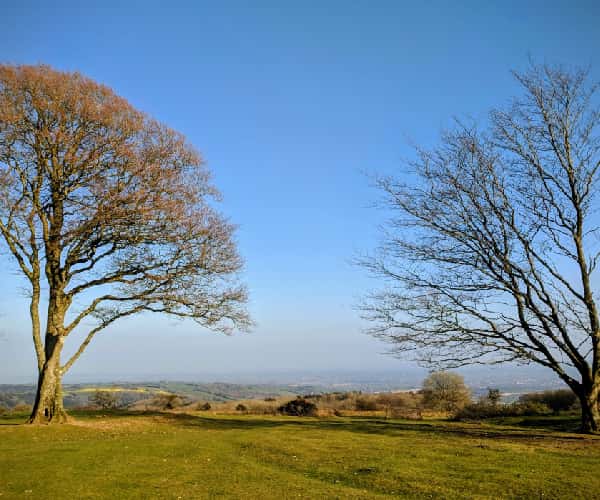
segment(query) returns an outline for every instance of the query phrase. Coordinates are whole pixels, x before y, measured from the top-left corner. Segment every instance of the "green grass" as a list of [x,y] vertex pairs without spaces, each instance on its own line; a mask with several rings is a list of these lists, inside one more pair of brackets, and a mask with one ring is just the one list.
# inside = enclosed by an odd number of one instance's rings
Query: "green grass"
[[108,415],[88,413],[76,415],[76,424],[37,427],[20,425],[22,418],[0,417],[0,498],[298,498],[387,498],[397,496],[412,498],[598,498],[600,494],[600,439],[550,430],[532,425],[517,426],[521,421],[493,425],[469,424],[440,421],[388,421],[370,418],[305,418],[208,415]]

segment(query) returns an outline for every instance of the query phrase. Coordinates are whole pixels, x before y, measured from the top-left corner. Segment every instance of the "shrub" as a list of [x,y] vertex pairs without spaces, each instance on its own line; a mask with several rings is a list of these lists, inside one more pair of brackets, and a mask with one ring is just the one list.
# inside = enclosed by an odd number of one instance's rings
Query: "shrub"
[[552,410],[556,413],[563,411],[570,410],[574,406],[577,401],[577,397],[574,392],[568,389],[560,390],[548,391],[544,393],[544,403]]
[[279,413],[284,415],[295,416],[312,416],[316,415],[317,411],[317,406],[303,398],[299,397],[296,399],[288,402],[278,408]]
[[519,397],[518,401],[522,403],[528,403],[533,402],[541,404],[542,398],[542,394],[544,393],[538,392],[534,393],[529,393],[521,394]]
[[394,409],[415,409],[419,402],[419,398],[413,393],[405,392],[407,393],[381,393],[376,396],[376,402],[379,407],[387,411]]
[[501,397],[501,393],[499,389],[495,388],[488,388],[488,392],[486,398],[489,403],[493,405],[497,405],[500,401]]
[[276,403],[272,402],[267,402],[256,400],[258,401],[250,401],[246,404],[248,413],[256,415],[276,415],[278,411],[278,407]]
[[470,392],[464,382],[464,378],[460,375],[455,373],[441,371],[443,372],[432,372],[423,382],[423,406],[429,409],[454,412],[459,410],[470,402]]
[[167,394],[161,394],[155,401],[157,406],[163,410],[169,410],[174,409],[183,405],[183,398],[176,394],[171,393]]
[[0,406],[0,416],[3,415],[7,414],[8,413],[8,409],[6,407],[2,406]]
[[242,405],[241,403],[237,405],[235,409],[237,410],[235,411],[246,412],[247,412],[248,408],[243,404]]
[[323,395],[324,394],[318,394],[311,393],[301,396],[301,398],[306,399],[311,399],[319,401],[322,399]]
[[12,408],[12,412],[15,413],[30,413],[32,410],[32,405],[27,404],[23,403],[19,403]]
[[454,419],[459,420],[477,420],[501,416],[505,416],[505,408],[502,406],[494,404],[484,399],[483,400],[466,405],[455,413]]
[[122,393],[119,398],[118,405],[119,408],[126,408],[132,405],[142,398],[138,397],[140,396],[136,396],[130,393]]
[[335,397],[335,399],[339,401],[343,401],[348,399],[352,397],[353,393],[343,392],[341,393],[334,393]]
[[95,393],[89,396],[88,399],[91,404],[104,410],[107,410],[116,408],[118,403],[118,397],[113,393],[108,391],[102,390],[96,390]]
[[272,402],[276,401],[276,398],[272,397],[265,397],[264,400],[266,402]]
[[528,402],[524,403],[512,403],[516,410],[515,416],[532,416],[543,415],[548,414],[549,410],[548,406],[544,404],[540,403],[532,402]]
[[209,402],[204,402],[206,403],[199,403],[197,406],[197,410],[203,411],[207,411],[211,409],[211,406]]
[[523,403],[533,403],[545,405],[555,413],[571,409],[577,403],[577,397],[570,389],[562,389],[560,390],[551,390],[538,393],[528,393],[520,396],[519,401]]
[[370,398],[364,397],[358,397],[355,402],[355,409],[359,411],[373,411],[377,410],[377,405],[375,400]]
[[455,413],[454,420],[480,420],[489,418],[519,416],[531,416],[544,415],[548,413],[548,407],[542,404],[534,402],[516,402],[509,404],[495,404],[486,399],[466,405]]

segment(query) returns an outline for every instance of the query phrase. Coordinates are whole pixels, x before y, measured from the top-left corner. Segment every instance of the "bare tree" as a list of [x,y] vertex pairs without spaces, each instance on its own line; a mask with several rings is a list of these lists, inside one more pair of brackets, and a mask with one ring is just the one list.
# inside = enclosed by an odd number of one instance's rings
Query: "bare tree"
[[470,391],[466,385],[462,376],[456,373],[441,371],[430,373],[423,382],[423,405],[428,408],[449,412],[453,412],[463,408],[467,404],[471,401],[471,395]]
[[[79,74],[60,72],[45,66],[0,66],[0,234],[29,286],[32,333],[39,370],[38,391],[30,422],[61,421],[67,418],[62,404],[61,379],[97,333],[121,318],[148,311],[195,319],[202,326],[225,332],[250,325],[245,309],[246,292],[236,279],[242,264],[232,238],[233,228],[210,204],[218,196],[199,155],[183,136],[138,111],[107,88]],[[62,364],[61,353],[66,338],[75,330],[87,329],[87,335],[72,357]],[[40,319],[40,304],[48,307],[45,322]]]
[[386,282],[386,288],[367,297],[363,305],[364,316],[373,322],[368,332],[391,343],[393,352],[398,355],[410,352],[425,363],[453,367],[471,363],[533,362],[553,370],[576,394],[581,402],[583,431],[599,431],[600,355],[600,321],[596,304],[595,273],[598,260],[598,169],[600,165],[599,111],[595,102],[596,86],[587,83],[587,71],[532,65],[528,71],[514,74],[524,91],[509,107],[491,112],[489,129],[460,125],[443,135],[439,146],[429,150],[419,150],[404,178],[385,177],[376,181],[385,194],[385,205],[393,210],[378,251],[359,262]]

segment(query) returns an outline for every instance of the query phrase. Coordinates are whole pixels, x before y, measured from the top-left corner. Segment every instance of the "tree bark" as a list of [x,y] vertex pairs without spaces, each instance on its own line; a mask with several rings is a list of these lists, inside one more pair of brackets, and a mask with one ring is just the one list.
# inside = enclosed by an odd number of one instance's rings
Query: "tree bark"
[[588,391],[585,391],[579,395],[581,407],[581,431],[585,433],[596,433],[600,432],[600,413],[598,396],[600,392],[600,386],[597,386]]
[[30,315],[32,323],[32,335],[36,354],[38,369],[38,374],[42,372],[45,360],[44,348],[41,342],[41,335],[39,311],[40,296],[41,292],[39,284],[36,282],[32,282],[32,294],[30,304]]
[[62,373],[60,363],[60,357],[63,346],[64,336],[47,334],[46,337],[46,360],[39,374],[36,397],[31,416],[29,422],[33,424],[50,423],[50,422],[63,423],[67,421],[68,417],[63,405],[62,384]]

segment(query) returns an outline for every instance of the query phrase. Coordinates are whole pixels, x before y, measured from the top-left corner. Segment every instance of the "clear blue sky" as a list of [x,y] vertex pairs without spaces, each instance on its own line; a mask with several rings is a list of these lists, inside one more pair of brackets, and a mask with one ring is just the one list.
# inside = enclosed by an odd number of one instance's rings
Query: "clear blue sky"
[[[106,84],[140,108],[185,134],[204,156],[224,197],[222,209],[239,226],[239,247],[247,263],[245,277],[251,293],[250,310],[258,325],[252,334],[227,338],[196,329],[196,325],[149,317],[128,320],[100,335],[73,369],[72,377],[96,374],[104,378],[119,375],[249,372],[289,369],[388,369],[402,363],[382,355],[385,347],[360,332],[361,324],[351,306],[373,283],[348,262],[356,252],[374,247],[377,223],[383,215],[368,207],[377,198],[363,172],[392,172],[410,152],[408,140],[429,145],[454,115],[484,118],[488,108],[505,102],[517,90],[508,70],[526,67],[529,54],[537,61],[590,65],[596,79],[600,73],[600,4],[594,1],[464,2],[331,1],[216,2],[38,2],[4,0],[0,13],[0,61],[11,63],[45,63],[60,69],[76,70]],[[20,285],[4,258],[0,289],[0,316],[4,338],[0,340],[0,383],[34,376],[34,362],[25,301],[16,288]]]

